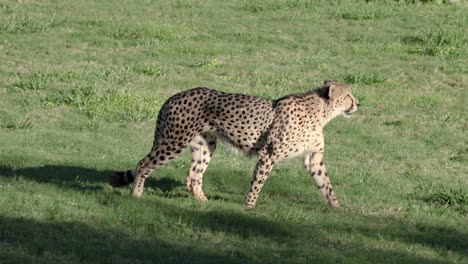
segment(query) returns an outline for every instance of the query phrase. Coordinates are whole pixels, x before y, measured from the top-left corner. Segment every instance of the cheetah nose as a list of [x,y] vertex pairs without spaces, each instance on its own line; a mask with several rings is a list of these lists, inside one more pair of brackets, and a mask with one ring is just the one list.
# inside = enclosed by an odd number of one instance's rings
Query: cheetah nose
[[359,101],[358,103],[357,101],[356,106],[358,106],[359,108],[360,104]]

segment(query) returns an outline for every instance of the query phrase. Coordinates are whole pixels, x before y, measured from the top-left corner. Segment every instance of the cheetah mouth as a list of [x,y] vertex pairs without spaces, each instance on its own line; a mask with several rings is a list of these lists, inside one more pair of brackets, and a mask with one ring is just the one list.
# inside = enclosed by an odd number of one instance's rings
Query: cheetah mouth
[[346,110],[345,112],[344,110],[344,116],[348,118],[352,116],[352,112],[350,110]]

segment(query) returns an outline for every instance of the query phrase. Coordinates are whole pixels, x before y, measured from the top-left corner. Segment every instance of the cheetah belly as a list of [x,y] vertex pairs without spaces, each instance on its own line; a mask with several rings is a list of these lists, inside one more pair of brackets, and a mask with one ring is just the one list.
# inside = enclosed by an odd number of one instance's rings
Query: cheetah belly
[[[237,154],[241,152],[246,155],[254,155],[259,150],[258,146],[261,144],[260,139],[261,131],[257,131],[247,130],[243,133],[242,130],[238,130],[235,132],[227,130],[223,128],[218,126],[213,134],[220,140],[222,144],[232,151]],[[236,133],[238,131],[241,133]],[[246,131],[251,131],[250,133]]]
[[265,142],[266,132],[271,124],[272,116],[268,115],[262,116],[266,119],[262,122],[255,123],[251,121],[243,119],[242,121],[236,120],[235,122],[223,121],[225,118],[221,117],[213,119],[212,122],[214,133],[220,140],[225,145],[236,152],[240,151],[247,155],[255,155]]

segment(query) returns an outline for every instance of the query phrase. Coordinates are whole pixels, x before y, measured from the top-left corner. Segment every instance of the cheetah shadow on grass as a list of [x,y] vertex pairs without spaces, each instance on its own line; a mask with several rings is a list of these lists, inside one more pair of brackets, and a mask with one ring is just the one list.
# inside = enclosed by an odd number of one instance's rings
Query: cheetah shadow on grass
[[34,262],[55,263],[69,262],[94,263],[110,263],[114,262],[131,263],[250,263],[253,261],[247,256],[232,256],[225,250],[221,251],[214,251],[192,244],[169,241],[155,234],[150,239],[135,239],[126,233],[116,229],[94,227],[77,222],[43,222],[31,219],[0,216],[0,231],[2,235],[0,242],[8,254],[0,253],[0,259],[8,263],[23,263]]
[[[159,178],[152,176],[145,185],[145,187],[153,188],[157,188],[163,192],[170,192],[174,190],[175,188],[180,187],[180,188],[184,187],[184,184],[180,181],[175,180],[175,179],[164,177]],[[185,196],[190,195],[186,191],[183,193],[187,194],[183,196]],[[132,187],[132,184],[128,185]]]
[[70,189],[91,191],[103,189],[102,183],[106,182],[106,176],[109,175],[110,171],[101,171],[91,168],[87,168],[72,166],[50,165],[45,165],[45,166],[18,168],[14,168],[6,166],[0,166],[0,176],[4,177],[15,178],[30,181],[34,181],[41,184],[51,184]]
[[[18,168],[14,168],[0,164],[0,177],[14,178],[32,181],[42,184],[52,184],[64,188],[85,191],[96,191],[103,190],[108,184],[108,177],[115,172],[108,170],[98,170],[94,168],[89,168],[73,166],[55,165],[49,165],[34,167]],[[168,192],[179,186],[183,183],[170,178],[162,178],[160,179],[149,181],[148,186],[159,189],[164,192]]]
[[[153,230],[151,236],[145,239],[138,239],[124,231],[114,228],[99,226],[92,226],[78,222],[42,221],[32,219],[4,216],[0,216],[0,241],[8,254],[0,254],[0,258],[7,263],[18,263],[35,262],[54,263],[67,261],[89,263],[123,262],[162,263],[259,263],[259,249],[268,252],[279,252],[273,245],[287,246],[307,242],[312,250],[304,251],[287,250],[285,256],[277,259],[266,256],[265,261],[271,263],[281,263],[307,259],[320,263],[346,262],[347,259],[357,262],[364,259],[371,263],[440,263],[440,259],[412,254],[410,251],[367,247],[360,242],[347,242],[345,249],[340,248],[344,245],[338,241],[334,242],[325,236],[318,230],[302,225],[287,231],[290,235],[275,238],[264,246],[252,248],[235,248],[229,247],[223,248],[209,240],[174,239],[168,239]],[[450,229],[439,231],[446,232],[454,232],[450,236],[447,234],[441,238],[433,238],[441,233],[421,233],[413,229],[407,235],[399,231],[377,230],[370,228],[356,232],[363,235],[374,237],[381,235],[395,242],[403,242],[408,245],[419,244],[423,246],[436,247],[442,246],[440,250],[447,250],[445,242],[441,244],[436,242],[453,237],[458,237],[460,242],[466,242],[463,234]],[[235,215],[237,219],[245,222],[234,223],[227,219],[233,215],[225,215],[225,222],[218,218],[209,220],[210,224],[203,226],[212,215],[195,214],[195,220],[193,224],[218,232],[226,229],[230,232],[241,231],[239,236],[244,239],[256,239],[259,231],[252,233],[248,232],[262,226],[262,220],[255,217],[244,218],[240,215]],[[240,224],[250,224],[253,220],[257,225],[246,230],[236,227]],[[326,226],[326,231],[334,231],[337,225]],[[269,241],[273,237],[264,237]],[[428,225],[424,228],[432,229]],[[410,231],[404,228],[403,232]]]
[[[0,254],[0,258],[7,263],[19,263],[36,262],[53,263],[62,262],[105,263],[111,262],[146,263],[259,263],[263,260],[269,263],[302,262],[309,259],[313,263],[328,263],[365,260],[371,263],[440,263],[440,259],[412,254],[410,251],[368,247],[360,242],[347,242],[344,249],[342,243],[323,236],[322,231],[303,225],[288,228],[289,235],[274,238],[266,236],[267,242],[264,246],[256,246],[252,248],[244,248],[222,247],[210,240],[177,239],[178,237],[168,239],[154,230],[151,235],[145,239],[137,239],[124,230],[101,226],[93,226],[78,222],[42,221],[20,217],[0,216],[0,241],[7,253]],[[242,232],[238,235],[243,239],[257,239],[258,232],[249,233],[265,223],[253,216],[245,218],[241,215],[235,215],[242,223],[234,223],[227,219],[234,215],[208,220],[209,224],[204,226],[206,220],[214,215],[195,214],[195,225],[219,232],[226,229],[230,232]],[[445,243],[440,244],[436,241],[448,239],[448,235],[435,239],[440,233],[423,233],[413,230],[406,235],[394,230],[375,230],[370,228],[356,233],[374,237],[370,232],[380,234],[393,241],[405,242],[409,246],[416,243],[424,246],[435,247],[442,246],[442,249],[447,250]],[[311,249],[307,251],[296,251],[292,248],[285,251],[281,247],[292,246],[306,241]],[[466,242],[463,234],[450,229],[445,229],[441,232],[454,232],[450,237],[460,237],[458,242]],[[326,231],[334,231],[337,225],[326,226]],[[273,252],[284,254],[279,258],[270,257]],[[236,228],[240,224],[248,224],[246,230]],[[259,249],[269,254],[260,258]],[[253,227],[248,227],[253,222],[258,224]],[[219,228],[212,228],[215,224]],[[431,229],[430,225],[424,228]],[[280,244],[280,249],[275,247]]]

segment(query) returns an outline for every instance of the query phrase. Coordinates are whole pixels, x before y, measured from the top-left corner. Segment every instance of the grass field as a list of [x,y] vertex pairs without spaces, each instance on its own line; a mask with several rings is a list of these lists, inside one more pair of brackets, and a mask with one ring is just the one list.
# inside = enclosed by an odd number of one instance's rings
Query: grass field
[[[215,1],[208,0],[142,1],[93,1],[23,0],[19,1],[0,1],[0,263],[400,263],[468,263],[468,15],[466,0],[447,5],[444,1],[330,1],[292,0]],[[234,154],[220,145],[205,175],[204,188],[209,201],[201,204],[190,197],[182,186],[188,169],[189,153],[153,173],[140,200],[130,197],[130,188],[112,189],[106,182],[113,171],[131,169],[150,150],[157,112],[167,98],[177,92],[198,86],[271,98],[319,87],[326,78],[350,84],[362,105],[351,119],[336,118],[325,129],[326,147],[325,162],[343,209],[328,209],[303,167],[301,158],[287,161],[273,171],[254,210],[245,211],[243,196],[249,184],[255,160]]]

